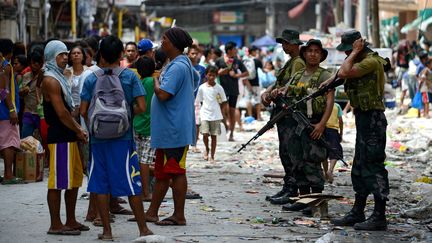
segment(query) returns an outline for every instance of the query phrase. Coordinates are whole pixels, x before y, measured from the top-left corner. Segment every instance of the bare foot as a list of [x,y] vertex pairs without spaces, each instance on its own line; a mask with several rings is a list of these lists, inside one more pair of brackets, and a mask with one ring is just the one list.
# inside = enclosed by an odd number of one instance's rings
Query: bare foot
[[146,222],[155,222],[159,221],[159,217],[158,216],[154,216],[148,215],[146,212],[145,219],[146,217]]
[[215,159],[214,158],[210,158],[209,161],[211,163],[215,163]]
[[203,157],[205,159],[203,160],[208,160],[209,158],[207,153],[205,153]]
[[155,222],[156,225],[163,226],[182,226],[186,225],[186,221],[185,219],[181,220],[177,220],[174,216],[170,216],[172,217],[169,217],[157,222]]
[[153,235],[154,233],[149,229],[147,227],[145,231],[140,233],[140,238],[142,236]]
[[98,239],[104,241],[114,241],[112,235],[110,234],[98,234]]

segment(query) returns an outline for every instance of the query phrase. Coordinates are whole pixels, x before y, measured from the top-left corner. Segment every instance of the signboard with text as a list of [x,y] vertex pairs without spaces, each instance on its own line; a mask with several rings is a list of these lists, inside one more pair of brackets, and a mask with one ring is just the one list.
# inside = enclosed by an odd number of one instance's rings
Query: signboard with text
[[213,13],[213,23],[218,24],[222,23],[231,24],[243,24],[244,22],[244,12],[234,11],[217,11]]
[[142,1],[140,0],[116,0],[115,3],[115,5],[120,6],[140,6]]

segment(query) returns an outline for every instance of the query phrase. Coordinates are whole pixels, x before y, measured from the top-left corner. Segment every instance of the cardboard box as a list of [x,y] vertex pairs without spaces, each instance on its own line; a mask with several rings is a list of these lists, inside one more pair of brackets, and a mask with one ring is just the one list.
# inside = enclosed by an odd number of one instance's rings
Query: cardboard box
[[15,172],[17,177],[22,178],[27,182],[35,182],[43,180],[43,171],[44,157],[44,153],[37,154],[25,151],[17,152],[16,156],[15,165]]

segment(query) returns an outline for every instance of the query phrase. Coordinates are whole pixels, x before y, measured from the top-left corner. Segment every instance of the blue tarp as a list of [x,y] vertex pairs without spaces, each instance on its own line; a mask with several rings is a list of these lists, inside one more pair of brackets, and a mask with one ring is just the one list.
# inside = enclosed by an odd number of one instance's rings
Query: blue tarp
[[275,46],[277,43],[273,38],[268,35],[266,35],[262,37],[257,39],[253,42],[251,44],[252,46],[261,47]]

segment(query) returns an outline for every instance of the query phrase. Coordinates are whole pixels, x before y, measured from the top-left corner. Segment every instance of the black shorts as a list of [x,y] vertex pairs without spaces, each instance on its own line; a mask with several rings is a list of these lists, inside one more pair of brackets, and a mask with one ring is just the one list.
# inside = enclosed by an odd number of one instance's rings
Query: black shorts
[[343,150],[341,144],[340,145],[341,139],[340,135],[338,131],[338,130],[330,128],[326,128],[324,133],[325,139],[332,149],[328,149],[328,158],[331,160],[338,160],[343,158]]
[[227,95],[226,98],[227,96],[227,101],[230,108],[236,108],[237,101],[238,95]]

